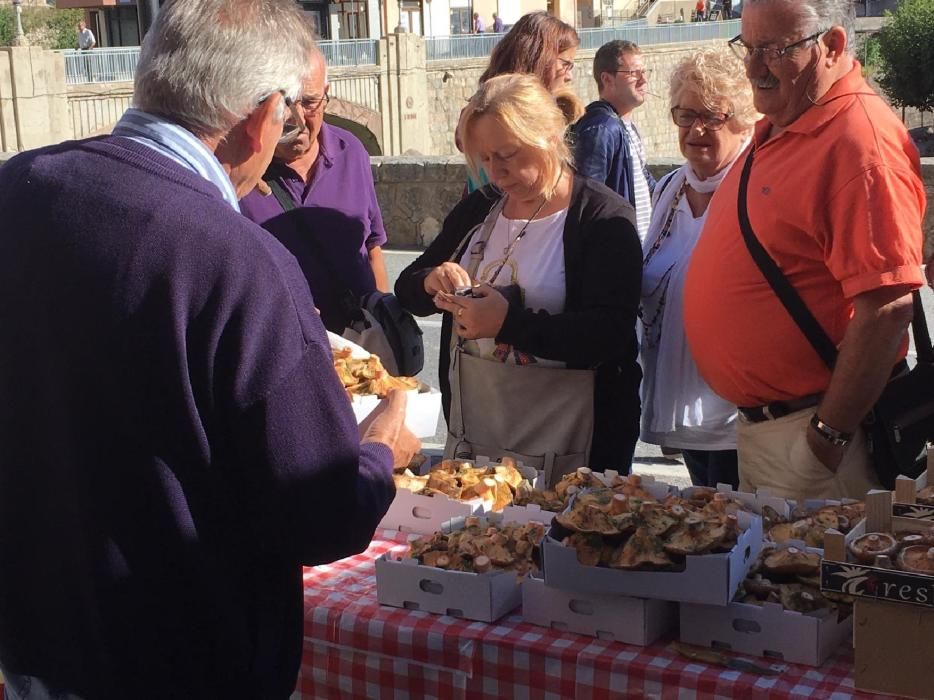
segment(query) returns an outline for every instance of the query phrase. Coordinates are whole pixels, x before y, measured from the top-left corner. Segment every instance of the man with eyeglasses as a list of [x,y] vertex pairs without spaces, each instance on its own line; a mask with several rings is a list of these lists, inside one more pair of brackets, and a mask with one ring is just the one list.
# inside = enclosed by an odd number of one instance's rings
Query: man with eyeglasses
[[298,265],[288,251],[238,211],[238,197],[251,190],[269,163],[282,131],[289,97],[297,96],[315,40],[299,6],[291,0],[171,0],[163,5],[142,47],[134,85],[134,107],[109,135],[21,153],[0,169],[0,298],[0,455],[0,659],[7,700],[98,698],[288,698],[294,690],[302,651],[302,566],[325,563],[364,550],[394,495],[392,465],[407,463],[419,443],[404,427],[404,394],[396,396],[361,434],[333,365],[329,343]]
[[644,241],[651,217],[651,195],[655,181],[648,169],[645,149],[639,133],[632,121],[632,114],[645,100],[650,73],[645,67],[642,51],[635,43],[623,40],[614,40],[600,47],[594,58],[593,76],[598,86],[600,99],[587,106],[585,114],[574,126],[574,149],[575,165],[581,174],[603,183],[629,201],[635,209],[639,238]]
[[[742,17],[742,33],[729,44],[744,61],[756,108],[765,116],[756,126],[751,147],[728,174],[712,202],[702,236],[694,252],[685,287],[685,325],[692,352],[703,377],[717,393],[741,407],[737,433],[741,489],[765,488],[775,495],[794,498],[861,497],[878,485],[861,425],[892,374],[899,371],[907,349],[906,328],[912,317],[911,292],[921,286],[922,224],[925,202],[918,152],[891,108],[868,86],[852,53],[853,4],[847,0],[792,0],[785,2],[746,0]],[[751,254],[758,244],[780,271],[769,273],[777,285],[783,276],[813,319],[812,344],[780,300]],[[746,208],[748,225],[741,225],[741,209]]]
[[304,132],[278,146],[272,163],[263,178],[275,189],[270,195],[256,189],[241,200],[243,214],[268,230],[295,256],[304,273],[326,328],[339,335],[351,321],[362,296],[373,291],[390,291],[382,250],[387,238],[375,191],[369,157],[361,142],[351,132],[324,122],[325,108],[329,101],[326,63],[322,53],[316,50],[311,61],[309,77],[303,83],[302,95],[296,104],[301,107]]

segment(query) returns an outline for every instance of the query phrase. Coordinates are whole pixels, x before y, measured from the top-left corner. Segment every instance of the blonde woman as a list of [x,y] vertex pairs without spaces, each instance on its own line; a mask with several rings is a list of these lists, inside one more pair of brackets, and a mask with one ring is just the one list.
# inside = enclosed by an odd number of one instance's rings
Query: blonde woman
[[713,486],[720,482],[738,486],[735,426],[736,408],[713,393],[698,373],[686,341],[683,320],[683,285],[689,261],[705,221],[707,208],[719,184],[748,142],[756,116],[750,87],[741,62],[728,51],[705,50],[687,57],[674,69],[670,86],[671,116],[678,130],[680,150],[688,162],[658,182],[653,199],[653,214],[645,243],[640,320],[644,379],[643,386],[642,441],[681,450],[694,484]]
[[450,430],[445,453],[452,457],[511,455],[547,472],[552,480],[580,465],[628,470],[638,431],[640,374],[634,328],[640,293],[641,253],[631,206],[605,186],[577,175],[569,165],[570,155],[564,139],[566,120],[551,94],[534,75],[507,74],[487,80],[467,106],[463,119],[464,151],[472,172],[484,168],[492,183],[467,197],[447,216],[441,233],[424,254],[403,272],[396,285],[396,295],[412,313],[423,316],[444,312],[439,376]]

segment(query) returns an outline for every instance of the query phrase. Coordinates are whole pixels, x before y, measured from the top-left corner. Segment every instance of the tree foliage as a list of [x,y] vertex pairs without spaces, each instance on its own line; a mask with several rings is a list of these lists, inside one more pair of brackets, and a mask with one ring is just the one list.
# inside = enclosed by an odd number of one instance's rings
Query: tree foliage
[[[57,9],[49,7],[23,7],[22,12],[22,21],[25,34],[30,44],[49,49],[61,49],[76,48],[77,22],[85,16],[82,9]],[[4,5],[0,10],[0,46],[11,46],[15,33],[15,20],[14,7]]]
[[923,111],[934,110],[934,0],[902,0],[895,13],[891,14],[879,34],[879,46],[881,61],[881,74],[877,80],[894,105],[901,107],[913,107]]

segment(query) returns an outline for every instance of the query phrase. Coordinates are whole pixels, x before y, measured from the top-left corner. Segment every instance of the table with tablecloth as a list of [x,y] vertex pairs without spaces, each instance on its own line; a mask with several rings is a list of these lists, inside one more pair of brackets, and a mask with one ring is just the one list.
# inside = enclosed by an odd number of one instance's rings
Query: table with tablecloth
[[876,697],[853,690],[851,649],[843,649],[819,668],[788,664],[780,676],[763,676],[700,664],[681,657],[670,648],[670,638],[648,647],[638,647],[525,624],[517,613],[493,623],[476,622],[418,611],[380,606],[377,601],[375,559],[389,551],[402,555],[408,548],[405,534],[379,530],[367,551],[327,566],[304,569],[305,638],[301,672],[294,698],[461,698],[636,698],[649,697],[672,698],[823,698]]

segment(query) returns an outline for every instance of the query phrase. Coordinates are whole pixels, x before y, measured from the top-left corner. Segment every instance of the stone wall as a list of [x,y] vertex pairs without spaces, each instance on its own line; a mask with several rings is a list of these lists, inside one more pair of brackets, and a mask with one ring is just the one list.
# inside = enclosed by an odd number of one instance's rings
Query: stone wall
[[0,51],[0,151],[24,150],[62,141],[73,137],[69,116],[65,80],[64,60],[59,55],[34,47],[2,47]]
[[[669,113],[668,85],[672,71],[684,56],[706,46],[723,47],[723,41],[697,42],[699,43],[650,46],[644,48],[645,65],[652,71],[649,88],[653,94],[648,97],[645,104],[634,113],[634,120],[641,133],[649,156],[657,158],[677,158],[679,154],[676,128],[671,121]],[[454,133],[460,112],[476,90],[479,78],[488,63],[487,58],[472,61],[432,62],[427,65],[427,85],[430,120],[431,152],[435,154],[455,154]],[[592,69],[594,51],[580,51],[577,57],[574,75],[574,89],[585,105],[598,97]]]
[[[441,156],[422,158],[371,158],[373,176],[390,243],[393,247],[427,247],[437,235],[446,216],[462,196],[466,179],[466,168],[462,156]],[[929,203],[925,220],[925,260],[934,254],[934,158],[924,158],[921,163]],[[649,167],[657,178],[682,164],[683,160],[654,158]]]

